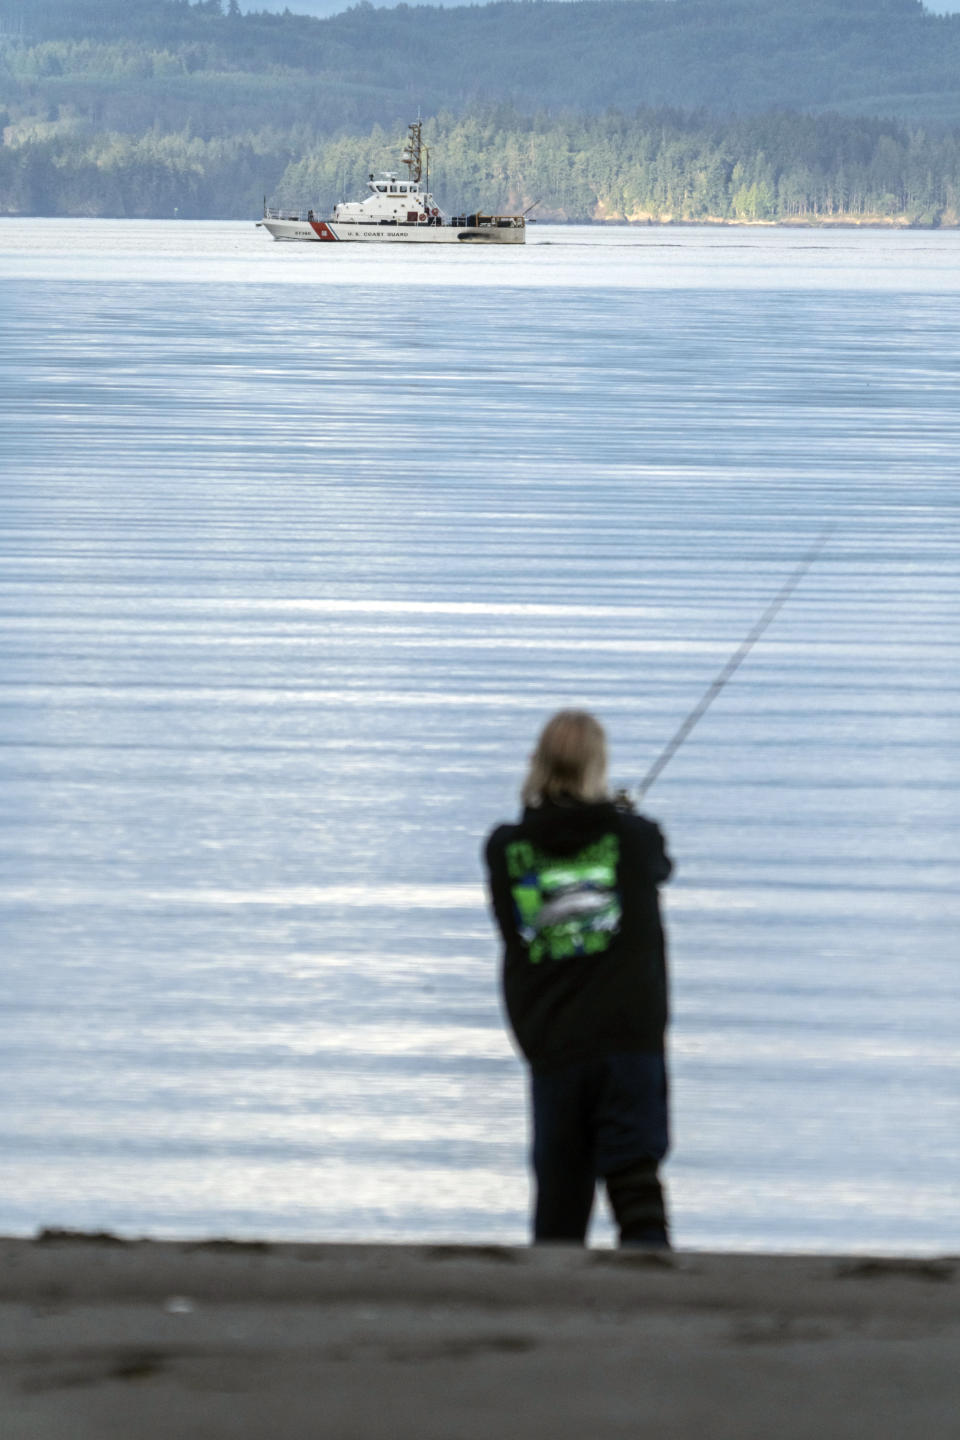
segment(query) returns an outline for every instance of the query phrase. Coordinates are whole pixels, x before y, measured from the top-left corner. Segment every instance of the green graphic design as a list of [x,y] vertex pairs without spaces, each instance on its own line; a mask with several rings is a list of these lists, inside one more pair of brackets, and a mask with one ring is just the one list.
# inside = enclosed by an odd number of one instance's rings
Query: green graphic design
[[605,952],[620,928],[621,906],[615,882],[620,846],[616,835],[609,833],[573,856],[548,856],[529,841],[516,841],[507,846],[506,858],[519,931],[528,948],[531,962],[538,963],[544,959],[560,960]]

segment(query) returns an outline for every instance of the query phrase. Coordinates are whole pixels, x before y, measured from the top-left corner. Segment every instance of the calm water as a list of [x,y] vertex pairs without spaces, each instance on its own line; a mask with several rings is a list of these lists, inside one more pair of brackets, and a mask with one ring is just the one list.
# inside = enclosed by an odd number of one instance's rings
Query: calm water
[[824,525],[834,526],[826,552],[649,796],[679,865],[666,899],[672,946],[675,1151],[667,1171],[679,1244],[715,1248],[956,1250],[960,1170],[960,859],[960,488],[960,234],[535,228],[523,253],[384,254],[272,243],[250,225],[1,221],[0,900],[4,960],[0,1231],[29,1232],[39,1225],[115,1227],[129,1233],[522,1240],[528,1204],[523,1074],[503,1030],[477,851],[489,825],[510,815],[535,729],[558,704],[589,704],[609,723],[617,779],[637,780]]

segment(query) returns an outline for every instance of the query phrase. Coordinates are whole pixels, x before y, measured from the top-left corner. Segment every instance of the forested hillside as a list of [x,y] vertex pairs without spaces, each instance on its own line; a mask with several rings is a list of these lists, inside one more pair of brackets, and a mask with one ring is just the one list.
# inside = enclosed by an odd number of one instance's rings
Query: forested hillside
[[[468,193],[489,208],[523,209],[542,196],[535,213],[542,219],[790,221],[794,222],[892,220],[926,224],[956,224],[960,210],[960,132],[929,137],[888,122],[781,114],[722,122],[665,110],[644,110],[631,116],[526,120],[503,109],[495,114],[439,119],[426,127],[434,147],[430,183],[451,209]],[[275,192],[279,201],[318,200],[322,208],[362,184],[371,155],[379,165],[397,164],[398,137],[380,132],[316,147],[286,169]]]
[[570,3],[497,3],[450,9],[424,6],[375,9],[364,3],[326,20],[287,14],[243,14],[219,0],[0,0],[0,84],[4,102],[14,117],[65,112],[117,131],[170,130],[187,123],[202,136],[306,123],[319,130],[391,122],[419,103],[426,114],[506,101],[531,114],[539,108],[601,113],[610,106],[632,111],[642,104],[753,113],[775,107],[891,115],[919,121],[960,121],[960,16],[930,16],[917,0],[574,0]]
[[404,124],[422,107],[434,147],[436,188],[451,203],[517,204],[543,200],[539,215],[560,218],[887,218],[916,223],[954,223],[960,114],[960,16],[933,17],[915,0],[582,0],[376,10],[366,3],[324,21],[288,14],[245,14],[230,0],[0,0],[0,213],[241,216],[258,211],[262,196],[327,203],[356,188],[370,164],[395,166]]
[[[957,225],[960,208],[960,131],[930,135],[886,121],[782,114],[722,121],[680,112],[645,110],[630,116],[527,118],[503,108],[496,112],[440,117],[424,122],[432,152],[431,185],[445,208],[521,209],[540,201],[535,214],[543,220],[712,220]],[[206,140],[188,134],[43,136],[0,151],[0,214],[253,218],[265,193],[272,202],[312,204],[323,214],[335,200],[360,193],[369,168],[397,168],[403,127],[388,132],[377,126],[369,135],[319,139],[273,131]]]

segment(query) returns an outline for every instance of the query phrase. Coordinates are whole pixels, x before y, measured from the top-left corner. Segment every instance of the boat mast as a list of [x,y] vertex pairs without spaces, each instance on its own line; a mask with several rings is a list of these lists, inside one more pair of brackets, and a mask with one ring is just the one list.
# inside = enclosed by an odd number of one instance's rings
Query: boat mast
[[419,185],[426,169],[426,182],[424,188],[429,192],[429,150],[422,142],[422,121],[418,114],[418,120],[408,126],[409,135],[402,156],[402,161],[407,165],[410,181]]
[[422,171],[422,123],[418,116],[417,121],[408,126],[409,136],[401,159],[408,167],[410,181],[419,184]]

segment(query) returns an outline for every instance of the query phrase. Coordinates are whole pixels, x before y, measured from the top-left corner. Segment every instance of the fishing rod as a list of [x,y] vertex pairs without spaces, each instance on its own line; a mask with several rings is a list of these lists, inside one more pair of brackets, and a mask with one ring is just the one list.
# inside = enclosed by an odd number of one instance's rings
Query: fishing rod
[[685,742],[692,730],[759,640],[821,553],[831,532],[828,528],[817,539],[805,554],[741,644],[721,670],[653,763],[633,793],[638,801],[642,799],[672,758]]

